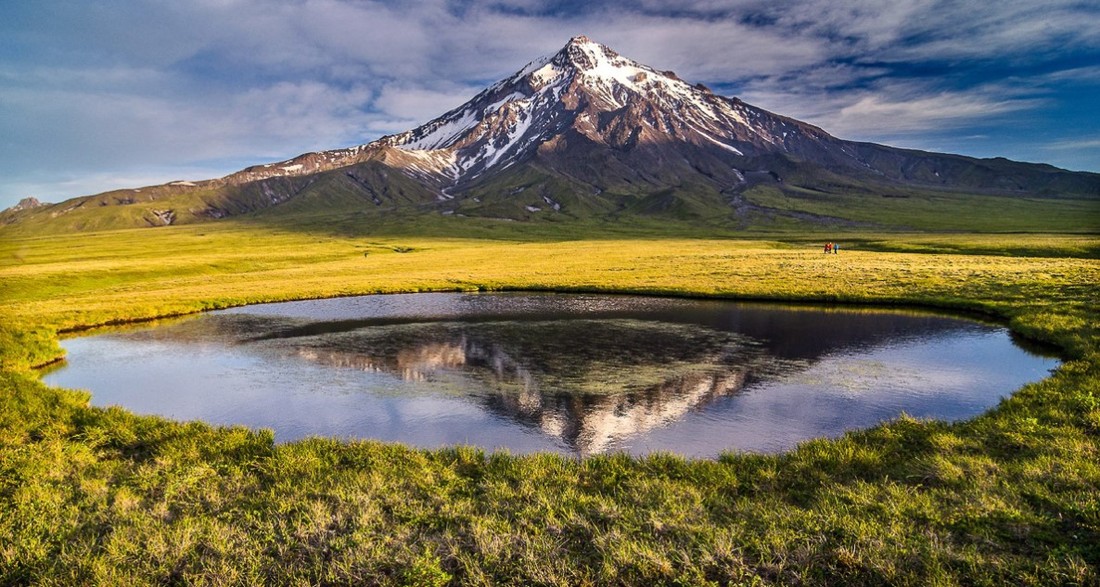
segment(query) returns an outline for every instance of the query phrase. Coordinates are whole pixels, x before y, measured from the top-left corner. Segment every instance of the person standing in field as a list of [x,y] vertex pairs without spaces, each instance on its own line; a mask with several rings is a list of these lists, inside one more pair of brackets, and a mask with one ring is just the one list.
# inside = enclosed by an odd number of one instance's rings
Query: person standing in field
[[832,243],[827,242],[824,246],[824,253],[827,254],[831,252],[832,247]]
[[835,243],[832,244],[832,249],[834,254],[838,254],[839,248],[839,244]]

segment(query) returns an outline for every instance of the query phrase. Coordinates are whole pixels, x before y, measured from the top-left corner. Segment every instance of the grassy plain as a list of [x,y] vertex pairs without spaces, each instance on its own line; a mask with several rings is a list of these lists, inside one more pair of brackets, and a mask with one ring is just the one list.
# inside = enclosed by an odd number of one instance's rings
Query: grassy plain
[[[1100,584],[1100,309],[1100,239],[1091,236],[862,234],[735,239],[606,235],[601,240],[521,239],[515,229],[486,227],[477,238],[360,235],[318,222],[314,231],[231,223],[0,240],[0,584],[346,584],[700,585],[713,584]],[[721,459],[694,461],[673,456],[568,458],[550,455],[514,456],[465,448],[428,451],[378,443],[313,440],[276,446],[270,433],[175,422],[87,406],[87,394],[42,386],[31,367],[61,358],[57,337],[63,332],[257,302],[387,292],[502,289],[594,291],[935,307],[966,310],[1005,320],[1018,333],[1060,347],[1068,360],[1051,378],[1022,389],[980,418],[952,425],[903,419],[833,441],[812,441],[783,456],[725,454]],[[818,242],[841,237],[841,255],[822,255]]]
[[807,213],[825,217],[835,217],[872,226],[887,226],[912,230],[986,232],[1040,232],[1095,231],[1098,223],[1095,199],[1052,199],[962,194],[946,192],[940,193],[921,191],[894,197],[868,198],[867,193],[828,193],[805,188],[789,187],[783,192],[774,187],[762,186],[745,193],[748,201],[771,210]]

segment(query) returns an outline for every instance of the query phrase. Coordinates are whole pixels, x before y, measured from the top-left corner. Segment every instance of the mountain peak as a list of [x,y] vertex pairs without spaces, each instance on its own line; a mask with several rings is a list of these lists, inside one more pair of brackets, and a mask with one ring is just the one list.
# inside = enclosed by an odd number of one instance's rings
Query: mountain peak
[[17,212],[42,207],[48,205],[39,201],[37,198],[31,197],[21,199],[15,206],[3,211],[5,212]]
[[432,160],[417,163],[426,173],[430,167],[442,183],[454,186],[477,178],[490,168],[504,168],[534,156],[541,146],[569,133],[595,144],[629,148],[643,143],[654,144],[672,140],[685,141],[740,155],[744,152],[732,144],[738,142],[776,142],[769,129],[750,128],[743,106],[717,98],[707,90],[687,84],[671,72],[663,72],[627,58],[582,34],[574,37],[554,55],[533,61],[515,74],[491,86],[469,102],[413,130],[382,139],[382,143],[423,159],[432,151]]
[[559,67],[572,67],[582,71],[591,71],[607,65],[612,65],[619,60],[624,60],[615,51],[606,46],[596,42],[583,35],[573,37],[556,55],[551,58],[550,63]]

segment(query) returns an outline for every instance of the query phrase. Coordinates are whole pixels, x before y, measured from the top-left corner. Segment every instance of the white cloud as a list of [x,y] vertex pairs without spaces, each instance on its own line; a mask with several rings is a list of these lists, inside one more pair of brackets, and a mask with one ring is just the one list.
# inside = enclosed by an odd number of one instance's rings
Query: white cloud
[[1027,63],[1052,51],[1061,53],[1073,47],[1100,47],[1100,11],[1083,3],[1072,0],[1049,0],[1039,3],[1028,0],[1005,0],[998,2],[975,4],[948,4],[949,10],[930,10],[905,31],[919,40],[889,49],[890,56],[900,59],[993,59]]
[[833,39],[836,52],[868,60],[900,61],[918,59],[986,59],[1027,61],[1040,52],[1053,49],[1062,51],[1074,47],[1100,47],[1100,12],[1096,7],[1074,0],[1003,0],[979,3],[944,0],[912,0],[905,2],[884,3],[877,0],[794,0],[772,3],[759,9],[775,19],[776,25],[794,34],[811,34]]
[[[41,129],[64,136],[70,140],[57,142],[56,148],[93,151],[97,147],[118,148],[130,145],[133,152],[122,153],[123,158],[162,149],[167,153],[175,153],[188,160],[225,156],[243,147],[269,141],[313,142],[354,137],[367,116],[359,109],[371,100],[372,92],[366,88],[339,89],[316,82],[278,82],[270,86],[250,89],[238,94],[209,94],[203,100],[190,95],[176,97],[125,93],[67,90],[7,90],[0,99],[4,107],[30,115],[24,126],[14,123],[22,137]],[[19,153],[3,153],[14,157]]]
[[833,135],[848,139],[878,141],[889,139],[893,145],[901,138],[925,135],[940,137],[946,128],[956,132],[996,119],[1038,109],[1047,103],[1047,99],[1028,92],[996,85],[956,90],[941,90],[907,82],[883,81],[869,87],[834,91],[824,96],[816,92],[787,92],[765,85],[744,95],[747,101],[819,126]]
[[917,96],[906,99],[894,99],[878,95],[866,95],[835,113],[828,124],[838,132],[860,132],[865,135],[868,129],[894,134],[904,132],[926,131],[931,128],[941,127],[945,122],[971,121],[1035,107],[1039,103],[1034,100],[1004,100],[993,97],[957,92],[941,92],[933,95]]
[[483,88],[473,86],[454,85],[443,90],[436,90],[420,87],[407,87],[397,84],[386,84],[372,106],[377,110],[387,115],[414,122],[425,122],[464,103]]
[[1050,150],[1091,150],[1100,149],[1100,138],[1087,138],[1085,139],[1074,139],[1058,141],[1044,145],[1042,148]]
[[792,37],[779,30],[759,29],[730,20],[710,21],[676,19],[667,17],[634,16],[614,19],[593,27],[592,37],[635,59],[660,69],[672,69],[689,81],[736,79],[788,71],[816,63],[829,53],[827,43],[813,37]]

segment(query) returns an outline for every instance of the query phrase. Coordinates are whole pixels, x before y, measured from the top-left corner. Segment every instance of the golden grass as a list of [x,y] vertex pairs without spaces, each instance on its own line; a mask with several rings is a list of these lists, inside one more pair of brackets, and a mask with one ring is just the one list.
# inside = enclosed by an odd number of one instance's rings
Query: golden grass
[[604,241],[529,242],[409,238],[370,239],[291,233],[272,234],[244,229],[203,226],[66,236],[5,242],[0,251],[1,313],[14,323],[64,330],[127,320],[150,318],[254,302],[407,291],[525,289],[590,290],[769,299],[926,304],[992,308],[1050,303],[1052,292],[1081,294],[1100,280],[1100,267],[1091,259],[882,252],[846,246],[839,255],[823,255],[816,244],[790,244],[766,240],[723,240],[647,239]]
[[[0,250],[0,584],[680,584],[1097,584],[1100,561],[1100,526],[1095,496],[1100,483],[1100,314],[1097,239],[1088,237],[854,235],[838,255],[823,255],[816,243],[774,239],[631,239],[546,242],[427,238],[378,238],[270,230],[228,223],[40,238],[6,238]],[[951,425],[902,419],[832,441],[812,441],[783,456],[726,455],[717,460],[691,461],[663,454],[639,459],[614,455],[576,461],[553,455],[510,456],[463,448],[424,452],[395,445],[314,440],[276,446],[270,433],[178,423],[88,406],[86,395],[43,387],[29,368],[59,357],[56,332],[256,302],[384,292],[475,289],[550,289],[928,306],[978,311],[1010,321],[1015,331],[1060,345],[1070,359],[1051,379],[1025,387],[985,416]]]

